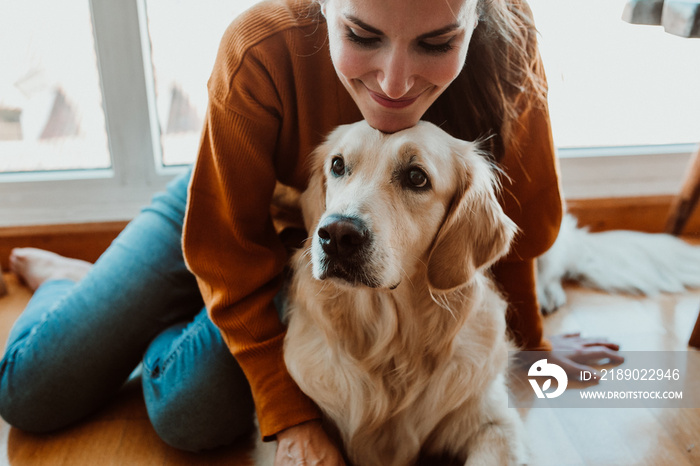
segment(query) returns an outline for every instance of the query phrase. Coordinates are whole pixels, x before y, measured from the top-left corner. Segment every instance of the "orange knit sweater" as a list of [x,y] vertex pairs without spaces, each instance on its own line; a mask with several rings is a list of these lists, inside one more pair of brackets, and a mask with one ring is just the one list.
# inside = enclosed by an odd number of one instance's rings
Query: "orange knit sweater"
[[[210,101],[190,188],[183,243],[187,264],[197,277],[209,313],[248,378],[255,401],[262,434],[268,438],[286,428],[320,416],[316,407],[297,387],[286,370],[282,356],[284,331],[272,302],[281,285],[282,273],[289,257],[282,240],[300,217],[280,193],[300,192],[306,187],[308,174],[307,157],[334,126],[358,121],[363,117],[335,73],[327,46],[325,23],[307,0],[281,0],[262,4],[235,20],[225,33],[208,87]],[[556,238],[562,213],[557,168],[547,111],[534,109],[524,114],[516,127],[517,151],[509,148],[500,164],[511,181],[504,180],[503,207],[522,230],[509,256],[494,268],[495,277],[510,300],[509,326],[519,344],[530,349],[545,346],[535,293],[534,258],[545,251]]]

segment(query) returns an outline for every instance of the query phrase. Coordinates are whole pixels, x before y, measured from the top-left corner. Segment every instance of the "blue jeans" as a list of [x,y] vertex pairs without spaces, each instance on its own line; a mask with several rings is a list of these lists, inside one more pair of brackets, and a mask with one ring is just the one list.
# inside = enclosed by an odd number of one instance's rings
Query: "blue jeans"
[[149,417],[156,431],[165,442],[178,448],[194,451],[228,444],[252,427],[253,401],[245,376],[226,346],[218,330],[209,319],[194,277],[184,265],[181,240],[189,177],[188,173],[172,181],[165,192],[155,196],[150,206],[128,225],[81,281],[56,280],[46,282],[37,290],[10,332],[5,354],[0,364],[0,414],[9,424],[30,432],[47,432],[69,425],[96,411],[113,397],[139,363],[143,362],[142,381],[144,397]]

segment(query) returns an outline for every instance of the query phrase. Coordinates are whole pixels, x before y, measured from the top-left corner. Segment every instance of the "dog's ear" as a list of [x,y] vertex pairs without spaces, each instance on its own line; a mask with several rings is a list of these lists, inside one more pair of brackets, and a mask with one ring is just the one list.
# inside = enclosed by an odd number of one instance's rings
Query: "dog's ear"
[[428,258],[427,273],[428,283],[433,291],[448,292],[470,281],[475,273],[481,268],[489,266],[506,254],[517,229],[516,225],[505,215],[496,197],[497,185],[494,168],[478,151],[474,143],[459,142],[456,146],[459,170],[457,188],[445,218],[437,234]]

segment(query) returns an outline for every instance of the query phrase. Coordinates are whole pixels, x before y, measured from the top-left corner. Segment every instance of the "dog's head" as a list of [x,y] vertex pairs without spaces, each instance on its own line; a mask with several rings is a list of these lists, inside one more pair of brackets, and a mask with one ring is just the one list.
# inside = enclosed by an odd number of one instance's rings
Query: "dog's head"
[[422,122],[415,127],[392,134],[385,134],[372,128],[365,121],[338,127],[314,153],[310,185],[301,198],[307,230],[311,233],[311,255],[314,277],[321,280],[330,279],[340,284],[392,289],[419,273],[426,274],[429,286],[435,291],[448,291],[467,283],[477,270],[490,265],[506,253],[516,230],[514,223],[504,214],[496,198],[497,183],[493,168],[474,144],[456,139],[430,123]]

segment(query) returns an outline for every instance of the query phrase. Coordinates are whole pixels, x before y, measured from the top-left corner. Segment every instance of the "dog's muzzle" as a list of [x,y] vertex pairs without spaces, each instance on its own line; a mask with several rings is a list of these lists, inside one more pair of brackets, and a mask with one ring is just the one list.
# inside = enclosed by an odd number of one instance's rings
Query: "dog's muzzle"
[[319,226],[317,233],[317,240],[321,246],[324,256],[321,261],[323,272],[320,278],[336,277],[344,280],[352,284],[360,283],[372,287],[377,286],[374,279],[366,270],[372,239],[371,233],[362,220],[352,217],[337,215],[328,215]]

